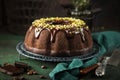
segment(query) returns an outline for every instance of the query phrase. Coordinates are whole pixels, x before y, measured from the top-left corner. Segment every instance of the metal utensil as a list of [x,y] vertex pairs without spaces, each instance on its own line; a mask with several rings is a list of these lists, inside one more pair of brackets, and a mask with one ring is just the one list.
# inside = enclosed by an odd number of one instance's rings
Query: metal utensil
[[115,50],[111,53],[106,53],[106,54],[103,59],[101,63],[99,63],[99,67],[95,70],[95,74],[98,76],[102,76],[105,75],[106,68],[107,64],[111,65],[116,66],[120,63],[120,49],[117,49]]
[[104,57],[104,58],[101,63],[97,64],[100,66],[95,70],[95,74],[98,76],[102,76],[105,75],[105,72],[108,60],[111,58],[109,57]]

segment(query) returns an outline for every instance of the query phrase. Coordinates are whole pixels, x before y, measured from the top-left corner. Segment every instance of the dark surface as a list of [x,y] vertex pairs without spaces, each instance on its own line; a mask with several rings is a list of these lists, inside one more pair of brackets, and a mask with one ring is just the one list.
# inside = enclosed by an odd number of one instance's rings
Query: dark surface
[[108,65],[106,70],[106,74],[105,75],[101,77],[97,77],[95,74],[94,70],[90,72],[90,73],[85,76],[80,76],[80,78],[84,80],[84,79],[87,80],[118,80],[120,77],[120,67],[117,67]]
[[[38,72],[38,75],[27,75],[25,72],[23,75],[19,75],[19,77],[22,76],[29,80],[43,80],[41,79],[40,79],[40,75],[43,75],[47,77],[47,79],[45,80],[49,80],[50,79],[48,75],[56,65],[58,63],[52,62],[45,62],[37,60],[31,59],[21,56],[21,59],[19,59],[19,56],[17,51],[16,50],[16,45],[20,42],[24,40],[24,36],[15,35],[4,31],[5,32],[1,32],[0,37],[0,63],[1,65],[7,62],[8,63],[14,64],[15,61],[20,61],[26,63],[32,67],[32,68]],[[95,80],[118,80],[120,77],[120,65],[117,66],[119,67],[111,66],[107,66],[106,75],[102,77],[98,77],[95,75],[95,71],[93,71],[85,75],[84,76],[80,75],[80,79],[87,80],[85,79],[90,80],[90,79]],[[13,77],[15,76],[11,76],[1,73],[0,74],[0,80],[13,80]],[[47,69],[42,69],[41,66],[43,65],[47,67]]]

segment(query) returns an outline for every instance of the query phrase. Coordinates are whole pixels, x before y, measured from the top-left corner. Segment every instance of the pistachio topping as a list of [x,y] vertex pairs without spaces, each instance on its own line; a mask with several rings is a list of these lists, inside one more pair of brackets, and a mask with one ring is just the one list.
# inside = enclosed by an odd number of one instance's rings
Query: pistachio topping
[[84,21],[80,19],[73,18],[67,17],[52,17],[50,18],[41,18],[36,20],[32,22],[32,26],[37,27],[38,29],[38,27],[42,28],[55,29],[69,29],[72,28],[70,29],[75,28],[79,30],[81,28],[86,27],[86,25]]

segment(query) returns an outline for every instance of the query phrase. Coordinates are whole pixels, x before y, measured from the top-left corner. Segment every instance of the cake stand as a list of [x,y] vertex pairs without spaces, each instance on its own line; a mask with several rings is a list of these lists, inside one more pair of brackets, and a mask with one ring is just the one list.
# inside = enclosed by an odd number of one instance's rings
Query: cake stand
[[67,57],[56,57],[48,56],[37,54],[36,54],[25,49],[24,44],[23,46],[23,42],[19,42],[16,47],[17,52],[18,50],[19,55],[19,59],[23,59],[20,57],[22,56],[34,59],[44,61],[60,62],[67,61],[73,61],[71,60],[78,58],[76,59],[86,60],[90,59],[94,57],[98,54],[100,49],[99,50],[99,45],[96,43],[95,42],[91,50],[85,54],[83,54],[79,56],[73,56],[69,57],[71,56]]

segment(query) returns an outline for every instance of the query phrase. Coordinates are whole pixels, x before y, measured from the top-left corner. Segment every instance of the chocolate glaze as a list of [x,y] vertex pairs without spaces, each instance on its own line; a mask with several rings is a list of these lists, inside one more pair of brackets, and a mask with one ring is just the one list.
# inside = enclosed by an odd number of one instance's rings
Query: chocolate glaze
[[39,37],[41,32],[45,29],[49,31],[51,35],[50,41],[54,43],[55,41],[55,37],[57,32],[60,31],[65,32],[66,36],[69,38],[75,37],[73,36],[76,34],[80,34],[83,42],[85,41],[85,38],[83,30],[84,31],[83,29],[85,28],[81,28],[80,31],[75,31],[75,29],[74,28],[70,29],[62,30],[53,29],[43,28],[35,28],[35,37],[38,38]]
[[38,38],[40,34],[43,29],[41,28],[35,28],[35,37]]
[[58,30],[54,29],[51,30],[47,28],[39,28],[39,31],[38,29],[37,31],[35,27],[35,36],[37,39],[39,37],[41,32],[46,29],[47,30],[50,32],[51,36],[50,41],[53,42],[55,41],[55,36]]
[[[82,38],[83,43],[85,41],[84,32],[83,33],[84,29],[83,31],[84,28],[81,28],[80,31],[76,31],[76,28],[71,28],[62,30],[58,29],[59,30],[55,29],[43,28],[37,27],[39,28],[35,28],[35,37],[38,38],[39,37],[41,32],[45,29],[46,29],[50,32],[51,36],[50,40],[53,44],[55,42],[55,38],[56,34],[58,31],[62,31],[66,33],[64,34],[67,34],[67,37],[70,38],[74,37],[75,34],[80,34]],[[68,25],[72,23],[71,21],[65,20],[57,20],[49,21],[49,20],[45,22],[45,23],[53,25]]]

